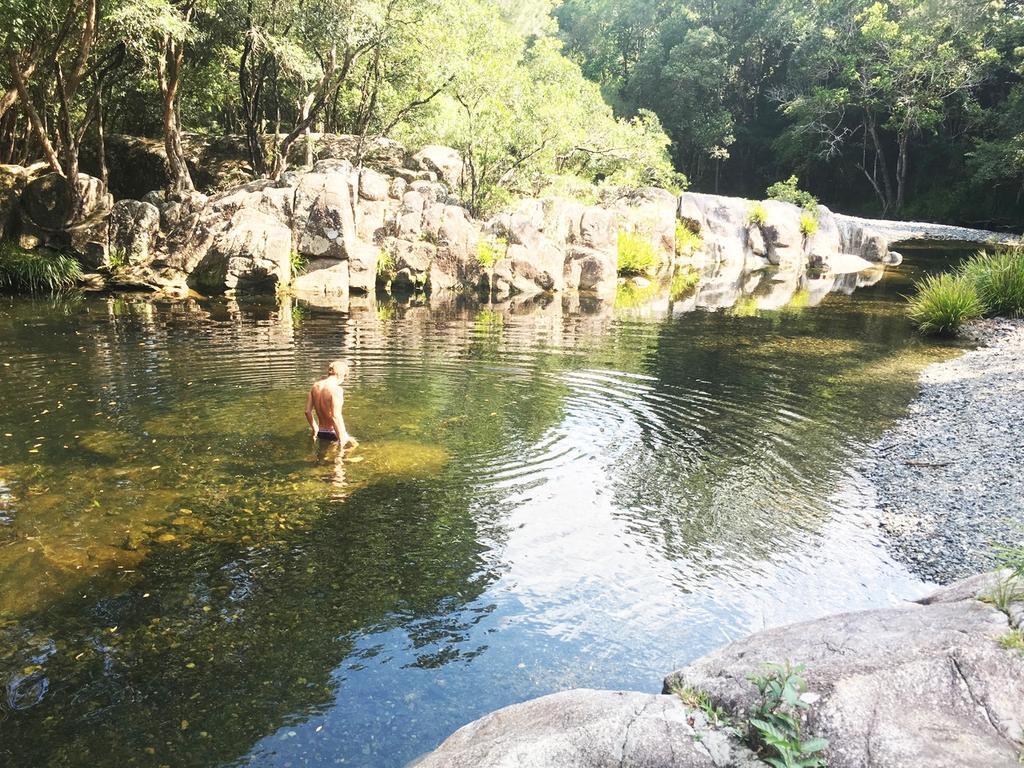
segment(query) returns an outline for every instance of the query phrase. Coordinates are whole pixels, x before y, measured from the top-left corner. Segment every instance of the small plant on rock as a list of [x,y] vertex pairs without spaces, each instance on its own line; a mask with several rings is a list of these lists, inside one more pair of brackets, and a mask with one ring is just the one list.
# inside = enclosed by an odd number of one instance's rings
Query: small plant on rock
[[816,738],[804,739],[801,728],[800,713],[809,707],[806,682],[801,675],[804,670],[804,665],[787,664],[766,664],[764,675],[753,675],[749,679],[757,688],[761,696],[761,702],[749,720],[748,740],[752,748],[759,750],[764,761],[775,768],[822,768],[825,764],[822,753],[828,746],[826,739]]
[[654,246],[649,240],[638,234],[620,230],[617,243],[618,251],[618,273],[625,276],[646,275],[652,273],[658,265],[659,259]]
[[1005,649],[1017,652],[1024,655],[1024,633],[1019,629],[1012,629],[1006,634],[999,638],[999,645]]
[[376,275],[381,278],[388,278],[395,272],[395,259],[393,254],[389,251],[385,249],[380,249],[378,253]]
[[677,256],[689,257],[699,250],[703,244],[701,236],[682,221],[677,221],[675,231],[675,252]]
[[308,260],[300,253],[293,249],[290,254],[290,265],[291,273],[293,277],[303,274],[308,270]]
[[496,238],[493,242],[489,240],[483,239],[479,240],[477,247],[477,259],[479,264],[486,269],[492,269],[497,261],[503,258],[504,254],[507,249],[507,242],[502,238]]
[[759,202],[752,203],[747,220],[748,225],[762,226],[766,224],[768,219],[768,214],[767,210],[763,204]]
[[801,234],[806,238],[813,236],[818,231],[819,225],[816,216],[809,212],[806,211],[801,214],[799,224]]
[[731,720],[723,709],[713,704],[708,693],[705,691],[687,686],[676,687],[672,692],[679,697],[686,706],[692,709],[698,710],[703,713],[709,725],[713,727],[726,726],[731,726]]

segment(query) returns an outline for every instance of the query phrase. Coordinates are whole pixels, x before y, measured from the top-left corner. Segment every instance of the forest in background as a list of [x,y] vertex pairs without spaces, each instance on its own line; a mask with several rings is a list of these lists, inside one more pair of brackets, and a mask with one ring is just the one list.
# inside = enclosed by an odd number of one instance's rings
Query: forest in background
[[70,179],[78,173],[82,148],[103,148],[106,135],[117,133],[164,139],[173,191],[187,192],[192,185],[181,142],[182,132],[243,136],[251,175],[277,177],[287,169],[288,150],[309,131],[393,138],[412,146],[435,142],[455,147],[466,157],[465,199],[475,212],[491,211],[519,194],[593,195],[592,184],[620,187],[654,185],[757,197],[772,183],[796,173],[802,186],[836,209],[997,227],[1021,224],[1024,183],[1024,16],[1020,3],[973,0],[693,0],[523,0],[4,0],[0,16],[0,162],[44,161]]

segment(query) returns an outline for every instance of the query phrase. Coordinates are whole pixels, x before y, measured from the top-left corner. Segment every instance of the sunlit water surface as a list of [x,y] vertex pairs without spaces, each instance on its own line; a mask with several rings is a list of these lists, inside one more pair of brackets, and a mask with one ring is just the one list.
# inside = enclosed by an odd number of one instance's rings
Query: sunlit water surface
[[[493,708],[573,686],[659,690],[661,676],[717,646],[761,628],[841,610],[893,604],[925,588],[885,553],[870,490],[855,464],[913,395],[918,369],[950,352],[915,339],[901,312],[907,269],[851,296],[832,295],[815,308],[645,314],[621,308],[564,310],[560,302],[514,312],[495,308],[371,306],[344,313],[292,303],[162,302],[95,298],[51,302],[0,297],[0,764],[7,766],[403,766],[456,728]],[[310,444],[302,412],[309,383],[340,355],[355,363],[346,406],[349,427],[363,442],[351,463]]]

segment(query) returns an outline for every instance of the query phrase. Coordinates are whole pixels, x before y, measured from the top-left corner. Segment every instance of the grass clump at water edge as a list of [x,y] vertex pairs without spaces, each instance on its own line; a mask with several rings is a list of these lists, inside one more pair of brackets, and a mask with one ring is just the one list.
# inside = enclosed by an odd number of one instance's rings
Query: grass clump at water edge
[[1017,317],[1024,316],[1024,246],[1002,249],[992,254],[981,252],[967,260],[962,266],[959,272],[960,276],[973,286],[985,309],[985,314],[992,316]]
[[81,264],[72,256],[43,249],[30,251],[23,249],[11,241],[5,241],[0,244],[0,291],[35,293],[56,293],[72,289],[82,277]]
[[973,285],[959,275],[947,274],[929,276],[915,284],[917,292],[910,302],[909,317],[922,333],[940,335],[953,335],[963,323],[982,316],[985,309]]
[[653,244],[641,235],[623,230],[618,232],[617,249],[617,261],[618,273],[625,276],[650,274],[655,270],[659,262],[658,255]]

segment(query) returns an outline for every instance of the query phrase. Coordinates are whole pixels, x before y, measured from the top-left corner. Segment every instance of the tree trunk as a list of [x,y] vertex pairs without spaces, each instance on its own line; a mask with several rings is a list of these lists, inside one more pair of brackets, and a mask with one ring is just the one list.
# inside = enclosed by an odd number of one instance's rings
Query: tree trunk
[[169,37],[164,40],[164,49],[161,57],[158,61],[158,81],[163,99],[163,125],[166,160],[169,182],[169,192],[180,195],[194,191],[195,187],[186,163],[176,108],[177,96],[183,59],[183,45]]
[[898,141],[899,147],[899,151],[897,163],[897,189],[894,210],[901,211],[905,202],[906,183],[908,168],[908,142],[909,136],[906,130],[900,133]]

